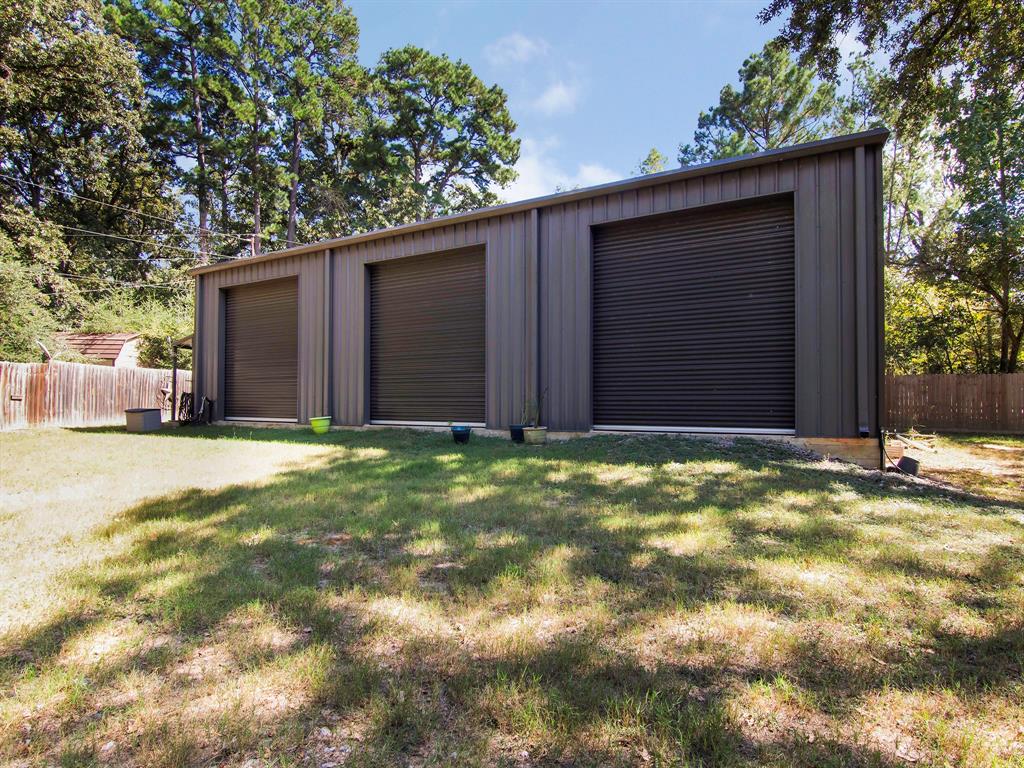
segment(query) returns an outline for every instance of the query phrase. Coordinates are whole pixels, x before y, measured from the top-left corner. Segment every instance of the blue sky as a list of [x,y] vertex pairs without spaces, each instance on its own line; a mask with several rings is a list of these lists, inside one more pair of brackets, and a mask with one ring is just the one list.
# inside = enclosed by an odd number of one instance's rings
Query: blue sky
[[501,193],[509,201],[550,193],[558,186],[588,185],[628,177],[653,145],[675,162],[677,144],[691,139],[699,111],[715,103],[721,86],[734,80],[744,58],[771,38],[779,25],[762,26],[755,17],[768,0],[720,2],[527,2],[355,0],[350,4],[361,23],[360,59],[366,66],[375,62],[383,50],[410,43],[466,61],[486,83],[498,83],[506,92],[523,143],[518,182]]

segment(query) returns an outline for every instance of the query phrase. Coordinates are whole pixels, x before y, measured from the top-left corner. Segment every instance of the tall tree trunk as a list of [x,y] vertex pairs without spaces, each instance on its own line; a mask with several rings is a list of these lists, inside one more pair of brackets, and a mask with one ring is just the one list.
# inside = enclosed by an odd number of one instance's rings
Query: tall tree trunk
[[253,221],[254,223],[252,241],[252,248],[255,256],[261,253],[261,193],[258,185],[254,185],[253,212]]
[[993,342],[992,319],[990,315],[986,315],[986,331],[987,351],[986,372],[993,373],[998,370],[993,349]]
[[[219,210],[219,220],[217,224],[219,229],[224,232],[231,232],[230,217],[229,179],[225,161],[222,157],[216,173],[217,184],[216,193],[216,206]],[[218,250],[223,256],[232,256],[237,254],[238,242],[233,239],[225,239]],[[214,206],[211,201],[211,210]]]
[[1002,298],[999,315],[1000,331],[1000,345],[999,372],[1004,373],[1010,372],[1010,348],[1012,332],[1011,323],[1010,286],[1009,275],[1005,275],[1003,280],[1002,293]]
[[301,153],[302,135],[299,120],[293,120],[292,131],[290,171],[291,177],[289,191],[289,203],[287,233],[287,246],[290,247],[296,244],[297,197],[299,165]]
[[221,218],[220,227],[225,231],[229,230],[230,213],[228,179],[227,173],[222,169],[220,176],[220,202]]
[[[262,201],[261,186],[260,159],[259,154],[261,146],[259,140],[259,134],[261,125],[258,120],[252,125],[251,154],[251,182],[253,189],[253,223],[252,250],[255,255],[261,253],[261,205]],[[259,103],[255,102],[258,115],[259,113]]]
[[996,130],[997,144],[998,182],[1000,202],[1000,250],[1003,279],[1001,288],[1002,298],[1000,309],[1000,355],[999,372],[1010,372],[1010,350],[1012,330],[1011,325],[1010,269],[1009,238],[1009,223],[1007,219],[1007,194],[1005,172],[1005,160],[1004,133],[1001,125],[997,123]]
[[190,87],[193,115],[193,126],[196,136],[196,151],[198,175],[197,202],[199,221],[199,235],[200,263],[208,263],[210,251],[209,220],[209,195],[205,129],[202,111],[202,103],[198,88],[198,73],[197,56],[194,44],[189,42]]
[[1021,326],[1017,333],[1013,336],[1008,363],[1008,373],[1015,373],[1017,369],[1021,345],[1024,338],[1024,321],[1022,321]]
[[415,214],[415,221],[421,221],[427,218],[426,210],[427,206],[426,198],[423,194],[421,189],[422,175],[421,154],[419,145],[414,145],[413,150],[413,176],[419,200]]

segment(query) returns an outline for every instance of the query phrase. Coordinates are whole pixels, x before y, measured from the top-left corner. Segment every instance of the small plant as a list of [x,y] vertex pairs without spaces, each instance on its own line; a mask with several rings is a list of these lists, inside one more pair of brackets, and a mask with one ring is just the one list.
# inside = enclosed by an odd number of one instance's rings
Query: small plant
[[546,390],[537,397],[529,399],[525,404],[523,410],[521,433],[525,442],[535,444],[545,442],[547,429],[541,426],[543,400],[546,394]]
[[536,427],[540,426],[543,400],[546,394],[546,389],[538,397],[528,399],[524,404],[521,414],[520,424],[529,427]]

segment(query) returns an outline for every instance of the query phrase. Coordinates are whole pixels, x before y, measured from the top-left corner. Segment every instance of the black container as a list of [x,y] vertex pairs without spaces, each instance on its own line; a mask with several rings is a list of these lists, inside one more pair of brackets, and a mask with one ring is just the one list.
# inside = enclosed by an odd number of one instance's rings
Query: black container
[[910,475],[917,476],[919,472],[919,462],[916,460],[907,456],[903,456],[897,463],[897,467],[903,472]]
[[471,435],[471,427],[465,426],[452,426],[451,430],[453,438],[456,443],[463,444],[468,443]]
[[524,443],[524,432],[523,434],[524,425],[510,425],[509,429],[512,442],[520,443]]

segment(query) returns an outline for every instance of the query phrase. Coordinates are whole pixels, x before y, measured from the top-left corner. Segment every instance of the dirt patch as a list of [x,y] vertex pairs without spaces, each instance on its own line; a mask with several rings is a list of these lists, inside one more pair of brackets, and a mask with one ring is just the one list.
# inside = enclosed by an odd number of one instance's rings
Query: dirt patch
[[907,448],[905,454],[921,462],[920,476],[953,486],[972,494],[1002,501],[1024,502],[1024,441],[1020,438],[996,436],[941,436],[931,440],[914,441],[918,444]]

